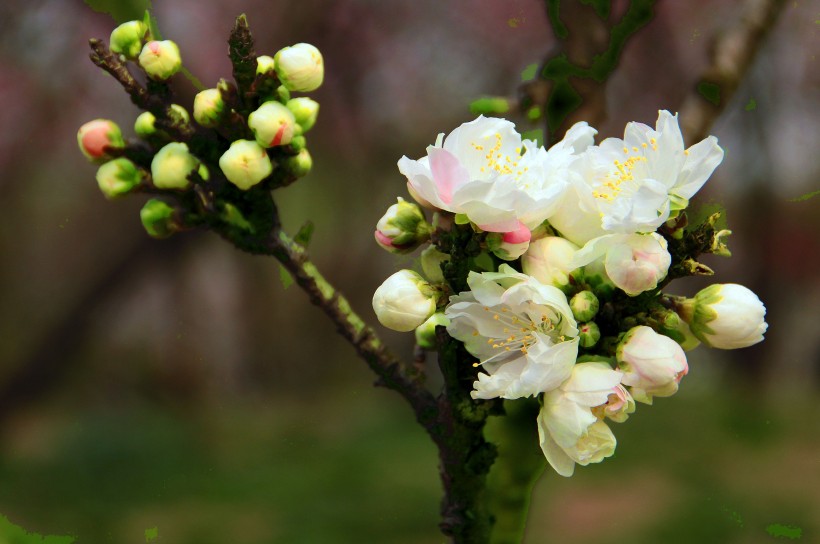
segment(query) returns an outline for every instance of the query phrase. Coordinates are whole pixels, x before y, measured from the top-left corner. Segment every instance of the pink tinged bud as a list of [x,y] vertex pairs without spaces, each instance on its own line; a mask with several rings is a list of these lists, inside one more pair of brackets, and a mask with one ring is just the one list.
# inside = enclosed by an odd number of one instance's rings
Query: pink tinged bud
[[250,114],[248,124],[255,136],[257,143],[264,147],[271,147],[290,144],[294,136],[296,122],[293,113],[286,107],[277,101],[268,101],[263,104],[255,111]]
[[523,223],[519,222],[519,227],[515,230],[503,233],[491,232],[487,238],[487,246],[496,256],[504,260],[514,260],[520,257],[526,252],[529,247],[531,238],[531,232]]
[[636,401],[651,404],[654,396],[667,397],[677,392],[679,382],[688,372],[688,365],[684,351],[678,343],[646,326],[638,326],[630,330],[624,337],[618,347],[616,353],[619,367],[624,373],[621,382],[631,388],[631,394]]
[[412,251],[429,238],[431,227],[426,222],[424,214],[418,205],[406,201],[399,196],[396,204],[391,205],[379,221],[374,236],[381,247],[393,253],[407,253]]
[[519,228],[514,231],[504,233],[502,239],[503,243],[514,244],[529,243],[531,239],[531,232],[524,224],[519,221]]
[[178,72],[182,66],[181,58],[178,46],[173,41],[167,40],[162,41],[153,41],[149,42],[143,47],[138,60],[140,65],[149,77],[155,80],[163,81],[166,80]]
[[624,238],[620,243],[616,243],[606,254],[605,263],[606,273],[615,285],[631,296],[635,296],[643,292],[656,288],[658,283],[666,277],[672,259],[667,249],[667,243],[665,239],[655,233],[647,235],[634,234]]
[[81,126],[77,134],[78,144],[82,153],[89,159],[96,162],[109,158],[106,150],[115,150],[124,148],[124,143],[121,132],[117,124],[112,121],[105,119],[96,119]]

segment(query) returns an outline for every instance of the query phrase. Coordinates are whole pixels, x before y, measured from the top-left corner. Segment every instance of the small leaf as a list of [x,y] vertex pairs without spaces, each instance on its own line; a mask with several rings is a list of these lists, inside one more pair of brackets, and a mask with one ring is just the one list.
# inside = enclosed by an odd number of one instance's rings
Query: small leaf
[[288,289],[294,282],[294,281],[290,273],[285,269],[283,265],[280,264],[279,267],[280,276],[280,280],[284,289]]
[[484,114],[489,115],[499,115],[508,112],[510,108],[508,99],[502,97],[481,97],[470,103],[470,112],[474,115]]
[[538,63],[534,63],[527,66],[521,73],[521,81],[526,82],[535,79],[538,68]]
[[302,226],[294,237],[294,241],[306,248],[307,248],[311,240],[315,227],[312,221],[308,220]]

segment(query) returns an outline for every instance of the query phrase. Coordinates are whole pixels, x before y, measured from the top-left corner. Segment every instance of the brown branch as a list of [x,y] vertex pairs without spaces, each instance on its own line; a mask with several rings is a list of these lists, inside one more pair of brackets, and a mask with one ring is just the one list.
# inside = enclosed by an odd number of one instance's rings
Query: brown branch
[[750,67],[765,39],[773,27],[786,4],[786,0],[747,0],[742,17],[734,25],[714,40],[711,49],[711,63],[698,80],[680,108],[680,114],[682,130],[689,142],[698,142],[706,137],[712,125],[731,100],[744,76]]

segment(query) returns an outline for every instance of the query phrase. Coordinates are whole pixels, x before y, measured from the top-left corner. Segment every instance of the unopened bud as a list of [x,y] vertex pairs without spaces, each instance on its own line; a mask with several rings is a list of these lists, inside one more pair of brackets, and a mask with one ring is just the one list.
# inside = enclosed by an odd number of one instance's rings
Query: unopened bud
[[204,127],[213,127],[217,126],[222,116],[225,109],[221,93],[217,88],[203,90],[195,96],[193,108],[194,118],[198,124]]
[[254,133],[257,143],[263,147],[271,147],[289,144],[293,138],[296,123],[293,113],[284,105],[275,101],[268,101],[263,104],[255,111],[251,113],[248,119],[248,125]]
[[259,75],[270,73],[275,71],[275,63],[274,58],[267,55],[262,55],[257,57],[257,63],[256,74]]
[[190,115],[186,109],[182,106],[178,104],[171,104],[169,111],[169,117],[172,123],[177,124],[188,124],[190,121]]
[[598,312],[599,306],[599,299],[590,291],[581,291],[572,297],[569,302],[573,315],[578,322],[586,322],[592,320]]
[[315,46],[305,43],[300,43],[293,46],[284,48],[277,52],[274,58],[276,72],[283,85],[292,91],[310,92],[316,89],[322,84],[324,73],[323,57]]
[[427,319],[423,324],[416,328],[415,333],[416,344],[425,349],[435,349],[437,345],[436,334],[436,327],[441,326],[445,327],[450,324],[450,321],[443,312],[437,312]]
[[254,141],[246,140],[237,140],[231,144],[230,148],[222,155],[219,161],[219,166],[226,178],[240,189],[245,190],[259,183],[271,174],[273,169],[271,162],[264,148]]
[[420,207],[399,197],[396,204],[391,205],[385,214],[378,222],[374,235],[377,242],[381,247],[393,253],[407,253],[416,249],[420,244],[429,239],[431,227],[426,221],[423,213]]
[[422,269],[424,274],[431,283],[443,283],[445,279],[441,268],[441,264],[450,260],[450,256],[442,252],[438,251],[434,245],[430,245],[420,253],[420,257]]
[[495,232],[489,233],[486,239],[487,248],[499,258],[505,260],[509,261],[517,259],[523,255],[529,247],[531,239],[531,231],[524,224],[519,222],[519,228],[513,231],[501,233]]
[[408,332],[413,330],[424,323],[436,310],[437,293],[435,289],[415,272],[408,270],[400,270],[386,279],[384,283],[374,293],[372,304],[378,319],[385,327],[402,332]]
[[146,44],[139,55],[139,64],[150,78],[155,80],[162,81],[166,80],[178,72],[182,68],[182,63],[179,48],[173,41],[167,40],[162,41],[151,41]]
[[720,349],[736,349],[750,346],[762,341],[768,326],[764,319],[766,308],[754,292],[743,286],[736,284],[714,284],[698,292],[694,298],[683,301],[677,308],[679,314],[689,325],[691,332],[707,345]]
[[186,144],[178,142],[173,142],[165,145],[154,157],[151,166],[152,179],[154,186],[160,189],[185,189],[190,183],[188,176],[199,166],[199,161],[190,153]]
[[148,234],[154,238],[166,238],[180,230],[176,215],[176,210],[167,203],[157,199],[151,199],[141,209],[140,216],[143,226]]
[[158,132],[155,125],[156,117],[151,112],[145,111],[139,115],[135,121],[134,128],[137,135],[143,138],[148,138],[157,134]]
[[82,153],[89,159],[93,161],[98,162],[110,158],[106,150],[116,150],[121,149],[125,146],[120,129],[117,124],[112,121],[105,119],[96,119],[81,126],[77,135],[78,144]]
[[126,194],[130,192],[139,185],[143,178],[143,174],[133,162],[125,158],[121,157],[108,162],[102,165],[97,171],[96,178],[99,188],[107,198],[112,199]]
[[579,335],[579,343],[581,347],[586,348],[592,347],[597,344],[601,337],[601,333],[598,325],[594,322],[589,322],[587,323],[581,323],[578,325]]
[[522,258],[522,268],[524,273],[533,276],[542,283],[560,288],[568,287],[570,280],[570,275],[573,270],[570,264],[579,248],[567,239],[554,236],[549,236],[532,241],[527,251]]
[[301,128],[304,133],[312,128],[316,121],[319,109],[319,103],[308,97],[300,97],[292,99],[287,102],[287,107],[293,114],[296,122]]
[[148,28],[146,24],[141,21],[134,20],[121,24],[112,31],[109,42],[111,51],[122,55],[131,60],[136,59],[141,51]]
[[281,164],[284,168],[295,176],[299,178],[306,176],[311,171],[313,163],[311,155],[307,149],[302,149],[298,154],[287,157]]

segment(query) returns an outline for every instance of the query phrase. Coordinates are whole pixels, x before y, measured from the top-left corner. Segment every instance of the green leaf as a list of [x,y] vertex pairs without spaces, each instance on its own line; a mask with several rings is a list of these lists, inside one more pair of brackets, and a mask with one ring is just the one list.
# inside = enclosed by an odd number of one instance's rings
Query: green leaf
[[521,134],[522,139],[533,140],[540,146],[543,145],[544,139],[543,129],[535,129],[533,130],[526,131]]
[[503,97],[482,97],[475,100],[469,105],[471,114],[476,115],[482,114],[493,115],[503,114],[509,111],[510,107],[507,99]]
[[521,81],[524,82],[529,81],[535,79],[537,73],[538,67],[538,63],[534,63],[527,66],[521,73]]
[[280,280],[284,289],[288,289],[294,282],[294,281],[290,273],[285,269],[283,265],[280,264],[279,267],[280,276]]
[[[86,5],[96,12],[108,14],[119,24],[129,21],[142,19],[144,13],[152,9],[151,0],[85,0]],[[149,24],[153,35],[154,28]]]
[[307,248],[311,240],[315,227],[312,221],[308,220],[302,226],[294,237],[294,241],[306,248]]

